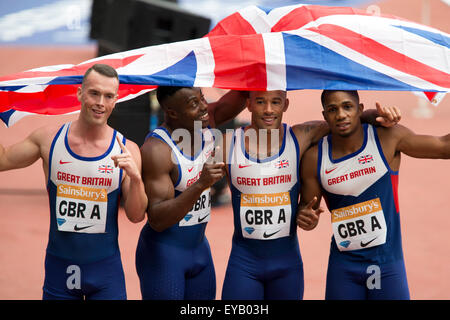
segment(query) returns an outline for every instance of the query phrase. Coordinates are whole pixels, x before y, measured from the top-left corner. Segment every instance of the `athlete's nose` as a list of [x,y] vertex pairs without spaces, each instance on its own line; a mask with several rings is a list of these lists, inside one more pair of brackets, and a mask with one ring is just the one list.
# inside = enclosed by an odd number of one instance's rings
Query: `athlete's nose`
[[337,108],[337,113],[336,115],[337,119],[344,119],[347,115],[344,109],[342,108]]
[[271,114],[275,111],[273,111],[273,107],[271,103],[269,102],[265,104],[264,109],[264,113],[267,114]]
[[102,106],[104,106],[105,100],[105,99],[104,95],[100,94],[99,96],[98,94],[97,105]]
[[202,100],[200,101],[201,109],[202,111],[206,111],[208,107],[208,105],[206,101]]

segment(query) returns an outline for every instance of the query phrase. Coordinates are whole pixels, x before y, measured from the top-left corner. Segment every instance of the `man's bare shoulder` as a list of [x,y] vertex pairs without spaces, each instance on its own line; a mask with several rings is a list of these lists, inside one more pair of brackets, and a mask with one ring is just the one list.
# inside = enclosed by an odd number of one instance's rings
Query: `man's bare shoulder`
[[142,158],[143,167],[147,167],[155,166],[159,168],[173,168],[172,153],[171,147],[167,143],[163,141],[158,138],[150,136],[150,137],[146,139],[140,149]]
[[51,143],[62,126],[62,124],[57,125],[45,126],[44,126],[37,129],[32,132],[29,136],[30,139],[34,142],[40,145],[44,145],[51,144]]

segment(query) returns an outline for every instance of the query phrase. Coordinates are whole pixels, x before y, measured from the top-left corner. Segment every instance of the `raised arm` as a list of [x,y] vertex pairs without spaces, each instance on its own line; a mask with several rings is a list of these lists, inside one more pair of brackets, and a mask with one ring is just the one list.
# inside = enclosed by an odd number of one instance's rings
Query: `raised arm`
[[208,111],[210,119],[210,123],[211,127],[216,127],[230,120],[238,115],[245,107],[245,102],[249,95],[247,91],[237,91],[231,90],[220,98],[217,102],[211,103],[208,106]]
[[[381,127],[379,131],[385,145],[388,140],[388,145],[394,143],[395,145],[395,152],[401,152],[409,156],[416,158],[441,159],[450,159],[450,134],[442,136],[436,136],[415,134],[412,130],[400,125],[387,129]],[[387,134],[389,137],[384,138]]]
[[143,179],[148,199],[148,206],[147,211],[149,222],[153,229],[160,232],[179,222],[191,209],[204,190],[209,187],[217,181],[223,176],[223,164],[205,164],[199,179],[179,195],[175,198],[175,193],[174,184],[171,175],[176,166],[172,161],[171,149],[164,143],[154,138],[149,138],[141,148],[142,159],[143,163]]
[[398,123],[401,119],[401,114],[400,109],[394,106],[389,107],[385,107],[381,106],[377,101],[376,104],[376,109],[369,109],[364,111],[361,116],[361,122],[372,124],[371,125],[387,127],[391,127]]
[[147,206],[147,198],[141,175],[141,157],[139,149],[135,143],[129,140],[127,142],[127,146],[124,145],[117,136],[117,140],[122,150],[122,154],[111,156],[117,166],[124,170],[124,176],[122,184],[122,194],[124,202],[124,206],[125,212],[129,220],[134,223],[140,222],[144,219]]
[[320,214],[324,211],[321,207],[319,207],[322,195],[321,187],[320,186],[317,175],[317,169],[318,149],[316,145],[305,152],[301,164],[301,192],[299,208],[297,212],[297,225],[304,230],[312,230],[317,226]]

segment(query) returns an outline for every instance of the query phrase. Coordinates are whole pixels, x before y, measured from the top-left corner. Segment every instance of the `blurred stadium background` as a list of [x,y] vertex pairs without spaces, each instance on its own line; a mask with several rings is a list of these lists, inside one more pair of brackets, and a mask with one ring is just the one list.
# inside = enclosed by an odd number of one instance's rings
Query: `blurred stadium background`
[[[65,64],[76,64],[100,55],[151,45],[202,37],[221,19],[232,12],[251,4],[274,7],[293,4],[301,1],[265,0],[190,0],[168,1],[146,0],[21,0],[0,2],[0,76],[48,65]],[[450,279],[447,274],[450,261],[449,247],[450,206],[447,200],[450,174],[448,160],[421,160],[404,157],[400,174],[400,201],[404,250],[412,299],[450,299]],[[48,204],[40,160],[29,168],[0,173],[0,299],[40,299],[42,294],[44,258],[48,234]],[[418,132],[429,134],[442,135],[449,133],[450,109],[450,97],[445,97],[438,107],[408,92],[361,92],[361,97],[367,108],[374,107],[376,100],[383,105],[398,105],[403,113],[402,123]],[[312,4],[358,7],[373,12],[388,13],[450,32],[450,0],[387,0],[381,1],[311,0],[306,2]],[[323,299],[331,229],[329,220],[324,213],[318,228],[311,232],[299,232],[305,271],[305,299]],[[140,145],[147,132],[161,122],[161,114],[152,93],[118,105],[109,123]],[[233,232],[231,207],[227,202],[227,191],[219,186],[212,218],[207,229],[216,267],[217,285],[217,299],[219,299]],[[129,299],[140,299],[139,284],[134,265],[134,257],[137,240],[142,224],[131,225],[121,213],[119,217],[119,238],[127,285]],[[321,119],[319,91],[303,90],[289,93],[291,104],[284,119],[290,125],[313,119]],[[76,115],[26,117],[9,129],[0,126],[0,144],[6,146],[24,139],[33,129],[52,123],[61,123],[74,119]],[[249,122],[249,114],[245,111],[234,121],[223,128]],[[205,89],[207,99],[213,101],[224,92],[218,89]]]

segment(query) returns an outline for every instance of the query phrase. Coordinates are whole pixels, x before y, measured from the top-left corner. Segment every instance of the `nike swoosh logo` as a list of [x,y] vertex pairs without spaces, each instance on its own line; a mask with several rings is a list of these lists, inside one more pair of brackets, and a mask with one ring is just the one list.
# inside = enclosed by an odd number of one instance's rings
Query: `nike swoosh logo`
[[325,174],[329,174],[330,173],[336,169],[338,168],[336,167],[335,167],[330,170],[325,169],[327,170],[325,170]]
[[80,231],[88,228],[94,226],[92,225],[91,225],[83,227],[78,227],[76,224],[74,227],[75,232],[76,231]]
[[267,233],[265,232],[264,231],[263,238],[267,238],[265,239],[269,238],[274,235],[280,231],[282,231],[280,230],[282,229],[278,230],[275,232],[269,234],[265,234]]
[[59,162],[61,165],[71,163],[70,161],[64,161],[60,160]]
[[252,165],[243,165],[239,164],[239,167],[240,169],[251,166]]
[[190,169],[188,167],[188,172],[190,172],[194,169],[193,168],[192,166]]
[[207,215],[203,217],[199,217],[198,220],[199,224],[200,223],[207,218],[210,214],[208,213]]
[[360,245],[360,246],[364,248],[365,247],[369,245],[371,243],[376,239],[378,238],[376,237],[371,240],[365,243],[364,244],[361,240]]

